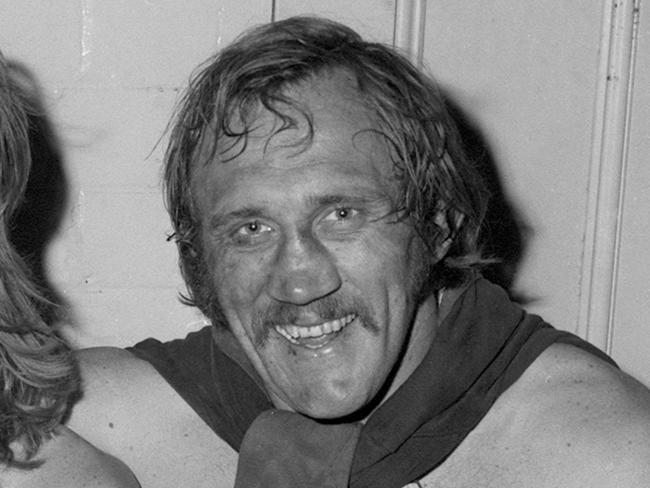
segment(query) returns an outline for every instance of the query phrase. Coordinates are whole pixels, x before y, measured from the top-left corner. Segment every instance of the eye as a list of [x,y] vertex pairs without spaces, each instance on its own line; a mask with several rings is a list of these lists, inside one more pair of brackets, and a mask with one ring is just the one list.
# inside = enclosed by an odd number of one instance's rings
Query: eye
[[366,220],[365,213],[357,208],[341,206],[329,211],[322,220],[320,226],[321,230],[324,234],[334,238],[338,236],[343,237],[362,228]]
[[250,221],[239,227],[233,232],[233,239],[236,244],[241,245],[254,245],[263,242],[271,236],[273,229],[269,226],[258,221]]
[[350,207],[340,207],[329,213],[325,218],[326,221],[343,221],[355,218],[359,215],[359,211]]
[[245,225],[240,228],[238,232],[246,234],[255,234],[261,232],[262,224],[256,221],[251,222],[245,224]]

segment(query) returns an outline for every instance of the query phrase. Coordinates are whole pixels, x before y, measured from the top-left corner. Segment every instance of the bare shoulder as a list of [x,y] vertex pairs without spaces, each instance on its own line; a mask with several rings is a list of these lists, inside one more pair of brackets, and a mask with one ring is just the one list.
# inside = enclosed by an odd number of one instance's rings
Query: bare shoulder
[[608,363],[580,349],[566,345],[558,344],[550,347],[536,359],[519,380],[503,393],[476,428],[472,431],[445,463],[421,480],[421,486],[480,488],[498,486],[505,488],[523,486],[539,488],[561,487],[568,488],[638,488],[650,486],[650,393],[643,385]]
[[150,364],[138,358],[126,350],[114,347],[97,347],[76,351],[76,357],[81,370],[83,385],[83,395],[79,403],[80,405],[96,400],[95,395],[105,395],[109,389],[112,396],[115,389],[128,392],[133,389],[137,390],[142,386],[148,384],[155,388],[158,378],[163,381],[161,377]]
[[517,446],[516,439],[526,439],[525,446],[531,454],[546,465],[546,469],[554,471],[554,482],[562,482],[562,486],[621,487],[641,487],[650,484],[650,392],[642,384],[610,364],[578,348],[561,343],[548,348],[533,364],[517,383],[504,395],[503,412],[510,412],[513,422],[508,426],[509,440]]
[[[581,349],[565,344],[555,344],[550,347],[539,357],[522,377],[513,393],[513,397],[523,401],[539,403],[549,414],[556,414],[556,418],[561,419],[571,415],[570,420],[583,420],[576,423],[579,428],[584,422],[600,429],[611,429],[609,433],[616,438],[629,433],[626,428],[632,428],[632,432],[639,432],[639,428],[645,427],[648,434],[650,427],[650,391],[637,380],[609,363]],[[650,436],[636,446],[650,444]]]
[[76,351],[76,356],[81,369],[85,389],[90,389],[101,391],[102,387],[112,387],[118,384],[128,387],[152,380],[159,375],[151,365],[145,361],[141,360],[126,350],[114,347],[95,347]]
[[[80,366],[82,379],[82,395],[73,407],[68,426],[94,444],[103,448],[109,448],[113,442],[124,438],[124,428],[131,427],[133,416],[153,401],[165,393],[165,384],[153,367],[124,350],[116,348],[93,348],[79,351],[77,357]],[[153,416],[157,414],[156,410],[152,410]]]
[[0,468],[0,485],[4,488],[49,488],[53,486],[63,486],[71,488],[136,488],[140,487],[135,477],[125,464],[113,457],[100,451],[65,427],[61,426],[51,438],[44,442],[33,461],[37,464],[35,468],[29,469],[5,466]]
[[136,357],[126,350],[115,348],[93,348],[78,352],[83,384],[83,394],[72,410],[67,426],[98,448],[118,458],[128,465],[144,488],[151,487],[161,488],[175,486],[211,487],[232,486],[237,462],[236,452],[215,434],[185,401],[149,363]]

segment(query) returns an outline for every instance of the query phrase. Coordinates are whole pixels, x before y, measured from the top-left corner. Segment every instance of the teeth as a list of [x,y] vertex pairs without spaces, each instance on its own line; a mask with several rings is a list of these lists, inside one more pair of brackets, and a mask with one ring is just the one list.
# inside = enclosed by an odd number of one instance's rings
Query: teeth
[[297,343],[299,339],[318,337],[339,331],[349,324],[356,318],[356,314],[350,314],[338,319],[337,319],[314,326],[306,327],[301,327],[291,324],[279,326],[275,326],[276,331],[293,343]]

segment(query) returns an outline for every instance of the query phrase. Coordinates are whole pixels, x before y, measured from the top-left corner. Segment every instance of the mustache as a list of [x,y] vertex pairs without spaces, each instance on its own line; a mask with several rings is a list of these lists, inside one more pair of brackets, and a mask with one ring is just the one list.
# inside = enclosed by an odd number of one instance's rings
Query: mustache
[[376,322],[370,310],[361,299],[355,297],[327,296],[305,305],[298,305],[274,301],[263,309],[256,311],[252,318],[253,329],[262,336],[258,338],[264,340],[270,329],[277,325],[296,324],[307,314],[317,316],[324,322],[334,320],[350,314],[356,315],[360,320],[363,327],[375,332],[379,330]]

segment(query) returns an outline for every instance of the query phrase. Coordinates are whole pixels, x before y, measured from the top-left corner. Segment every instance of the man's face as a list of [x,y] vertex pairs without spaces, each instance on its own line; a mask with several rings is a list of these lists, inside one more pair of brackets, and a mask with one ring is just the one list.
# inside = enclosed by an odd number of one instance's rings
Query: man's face
[[351,81],[342,72],[288,91],[288,95],[306,106],[314,118],[314,139],[305,144],[306,122],[297,115],[298,127],[275,134],[279,123],[273,114],[260,108],[244,151],[229,161],[230,154],[195,169],[193,180],[201,215],[202,239],[214,293],[233,333],[262,378],[275,405],[317,418],[335,418],[353,413],[368,404],[386,384],[389,394],[410,375],[428,349],[434,329],[429,317],[433,298],[424,303],[413,303],[422,283],[423,245],[407,221],[399,221],[393,213],[397,188],[393,175],[393,167],[385,141],[371,129],[377,128],[371,114],[357,101],[358,95]]

